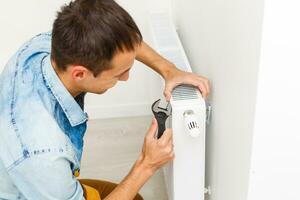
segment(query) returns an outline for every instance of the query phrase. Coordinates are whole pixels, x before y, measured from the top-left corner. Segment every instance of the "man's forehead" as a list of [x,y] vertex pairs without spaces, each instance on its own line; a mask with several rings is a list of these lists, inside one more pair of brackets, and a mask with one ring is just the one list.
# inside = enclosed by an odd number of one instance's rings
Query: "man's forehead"
[[117,52],[113,58],[111,62],[111,64],[112,68],[122,68],[126,67],[131,66],[136,56],[136,51],[125,51],[123,52]]

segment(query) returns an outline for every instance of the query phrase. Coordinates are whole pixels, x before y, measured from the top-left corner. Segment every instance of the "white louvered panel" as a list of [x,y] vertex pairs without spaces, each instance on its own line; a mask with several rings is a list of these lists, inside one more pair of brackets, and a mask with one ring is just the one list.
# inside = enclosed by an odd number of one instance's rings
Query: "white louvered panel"
[[[204,200],[205,160],[205,143],[206,109],[205,102],[200,93],[199,90],[194,87],[186,85],[180,85],[175,88],[172,93],[172,97],[170,101],[172,108],[172,115],[169,119],[169,123],[173,130],[173,138],[175,157],[174,161],[167,164],[164,168],[164,175],[166,183],[169,200]],[[191,68],[169,14],[167,13],[152,13],[150,19],[151,28],[156,49],[160,54],[175,64],[179,68],[185,71],[192,72]]]
[[172,95],[174,101],[182,100],[195,99],[199,98],[199,97],[194,87],[183,85],[179,85],[181,86],[178,86],[173,90]]

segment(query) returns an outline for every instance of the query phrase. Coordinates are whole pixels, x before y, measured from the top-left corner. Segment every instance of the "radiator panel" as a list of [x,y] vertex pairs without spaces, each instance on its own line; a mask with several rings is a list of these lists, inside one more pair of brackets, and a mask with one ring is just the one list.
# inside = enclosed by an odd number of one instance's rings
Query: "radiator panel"
[[[171,99],[172,113],[169,123],[173,130],[173,136],[175,156],[175,160],[164,167],[164,174],[167,187],[169,200],[204,200],[205,174],[205,143],[206,109],[205,102],[200,93],[194,86],[182,85],[177,87],[173,90]],[[150,23],[156,50],[182,70],[190,72],[192,71],[186,55],[184,51],[170,16],[168,13],[152,13],[150,17]],[[189,133],[184,122],[184,113],[189,110],[192,110],[198,122],[197,124],[200,134],[198,137],[192,137]]]

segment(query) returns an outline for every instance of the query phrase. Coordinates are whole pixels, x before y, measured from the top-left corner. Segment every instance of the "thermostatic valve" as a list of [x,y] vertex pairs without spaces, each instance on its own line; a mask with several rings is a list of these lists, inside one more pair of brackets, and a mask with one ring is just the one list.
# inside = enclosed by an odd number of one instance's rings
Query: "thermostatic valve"
[[198,137],[201,133],[200,129],[199,124],[200,123],[195,114],[193,110],[187,110],[183,113],[184,119],[184,123],[185,127],[188,132],[190,136],[194,137]]

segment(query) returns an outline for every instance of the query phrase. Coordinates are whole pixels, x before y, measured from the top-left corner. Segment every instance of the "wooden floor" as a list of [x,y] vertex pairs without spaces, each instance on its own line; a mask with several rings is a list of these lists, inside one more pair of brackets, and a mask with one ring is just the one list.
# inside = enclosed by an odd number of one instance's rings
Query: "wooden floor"
[[[149,127],[151,120],[151,116],[147,116],[143,117],[137,117],[125,118],[94,120],[89,120],[88,130],[85,136],[84,152],[83,154],[80,178],[89,178],[107,180],[118,183],[127,175],[138,156],[141,150],[145,134]],[[163,177],[162,170],[159,170],[143,187],[140,192],[145,200],[167,200],[166,190]]]

